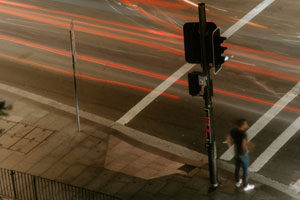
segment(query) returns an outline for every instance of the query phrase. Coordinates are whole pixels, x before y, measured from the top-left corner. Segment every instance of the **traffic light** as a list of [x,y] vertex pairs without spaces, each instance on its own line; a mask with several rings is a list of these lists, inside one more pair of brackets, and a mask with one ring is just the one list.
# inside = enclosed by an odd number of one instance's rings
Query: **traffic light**
[[200,86],[199,79],[199,72],[193,71],[195,72],[188,73],[188,80],[189,94],[192,96],[196,96],[200,94],[201,90],[202,87]]
[[[200,26],[199,22],[190,22],[185,24],[184,24],[183,28],[184,32],[184,40],[185,54],[185,58],[188,63],[200,64],[201,62],[201,50],[200,37],[199,28]],[[217,28],[216,24],[212,22],[207,22],[206,25],[206,32],[205,36],[206,40],[206,45],[207,59],[208,63],[212,63],[213,61],[212,46],[212,35],[213,31]]]
[[222,46],[222,43],[228,38],[220,36],[220,29],[218,28],[214,30],[212,34],[212,44],[213,62],[213,67],[215,68],[215,72],[214,73],[216,74],[221,70],[222,66],[222,64],[226,61],[226,57],[222,56],[222,55],[225,51],[227,48]]

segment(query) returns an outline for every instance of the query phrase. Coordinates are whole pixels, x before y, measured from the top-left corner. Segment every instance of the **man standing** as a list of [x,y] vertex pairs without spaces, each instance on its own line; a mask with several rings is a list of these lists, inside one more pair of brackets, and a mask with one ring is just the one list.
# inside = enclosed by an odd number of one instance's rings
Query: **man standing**
[[[236,187],[240,187],[242,183],[245,191],[252,190],[256,186],[248,184],[248,166],[249,162],[248,149],[248,142],[246,132],[247,131],[249,127],[248,123],[246,119],[241,119],[237,121],[237,128],[232,129],[230,135],[227,140],[229,145],[229,146],[234,145],[235,155],[235,175]],[[243,179],[240,179],[240,170],[241,166],[243,169]]]

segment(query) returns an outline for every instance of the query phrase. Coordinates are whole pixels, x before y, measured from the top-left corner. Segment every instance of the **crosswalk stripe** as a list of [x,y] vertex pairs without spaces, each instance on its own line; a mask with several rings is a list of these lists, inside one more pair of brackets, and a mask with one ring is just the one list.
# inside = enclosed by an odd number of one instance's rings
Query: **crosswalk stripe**
[[[278,101],[262,116],[251,126],[247,132],[248,138],[249,141],[255,137],[274,117],[279,114],[280,111],[288,104],[300,94],[300,82],[298,82],[295,86]],[[232,145],[220,158],[223,160],[227,160],[227,161],[231,160],[234,156],[233,146]]]
[[280,136],[276,138],[270,146],[253,162],[249,169],[251,171],[256,172],[260,170],[278,151],[285,144],[300,130],[300,116],[280,135]]

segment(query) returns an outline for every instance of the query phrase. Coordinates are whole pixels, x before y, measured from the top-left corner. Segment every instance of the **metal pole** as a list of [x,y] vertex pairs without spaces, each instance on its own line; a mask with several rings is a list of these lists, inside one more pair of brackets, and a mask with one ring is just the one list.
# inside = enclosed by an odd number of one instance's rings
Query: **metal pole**
[[17,199],[17,193],[15,179],[15,173],[12,169],[12,171],[10,171],[11,178],[13,187],[13,190],[14,198]]
[[205,121],[207,126],[206,133],[206,145],[208,156],[209,164],[210,178],[210,182],[213,187],[218,187],[218,183],[217,164],[216,162],[217,158],[216,147],[216,143],[214,135],[213,124],[213,118],[212,97],[212,93],[213,89],[212,82],[210,76],[210,67],[207,59],[206,42],[206,18],[205,5],[204,3],[200,3],[198,8],[199,10],[199,18],[200,24],[199,28],[201,48],[201,64],[203,69],[203,73],[207,78],[206,86],[204,88],[204,95],[205,105],[206,119]]
[[73,72],[74,88],[75,95],[76,109],[77,127],[78,132],[80,132],[80,121],[78,97],[77,87],[76,74],[76,50],[75,41],[74,24],[72,19],[71,23],[70,36],[71,45],[72,59]]
[[37,186],[36,182],[36,178],[37,177],[33,176],[32,177],[33,181],[32,179],[33,183],[34,197],[35,200],[38,200]]

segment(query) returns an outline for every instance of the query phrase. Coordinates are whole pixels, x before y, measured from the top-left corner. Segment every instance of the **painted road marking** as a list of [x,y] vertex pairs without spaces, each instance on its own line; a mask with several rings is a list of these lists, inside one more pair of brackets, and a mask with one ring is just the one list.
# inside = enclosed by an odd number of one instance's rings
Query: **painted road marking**
[[150,104],[166,90],[175,82],[194,67],[193,63],[192,65],[187,63],[174,73],[167,79],[164,81],[151,92],[147,95],[137,104],[133,107],[124,115],[118,120],[116,122],[123,125],[127,124],[129,122],[137,115],[146,107]]
[[[294,99],[300,94],[300,82],[298,82],[295,86],[278,101],[262,116],[251,126],[247,132],[249,141],[257,135],[273,118],[289,103]],[[232,145],[220,158],[227,161],[231,160],[234,156],[234,149]]]
[[[194,64],[190,64],[186,63],[181,67],[167,79],[164,81],[144,98],[139,102],[119,119],[116,122],[124,125],[128,123],[150,104],[166,90],[175,82],[194,67],[196,65]],[[229,38],[230,37],[241,28],[267,7],[273,2],[276,0],[265,0],[253,9],[241,19],[236,23],[229,28],[222,36]],[[186,0],[184,1],[188,2],[190,1]]]
[[257,172],[277,153],[279,149],[293,137],[300,129],[300,116],[280,135],[280,136],[276,138],[270,146],[253,162],[249,169],[250,171]]
[[290,188],[291,188],[297,192],[298,194],[300,191],[300,178],[298,181],[292,184],[290,184]]
[[239,30],[240,29],[246,24],[250,21],[261,12],[276,0],[265,0],[262,2],[253,9],[241,19],[236,23],[224,32],[223,35],[225,37],[229,37]]

